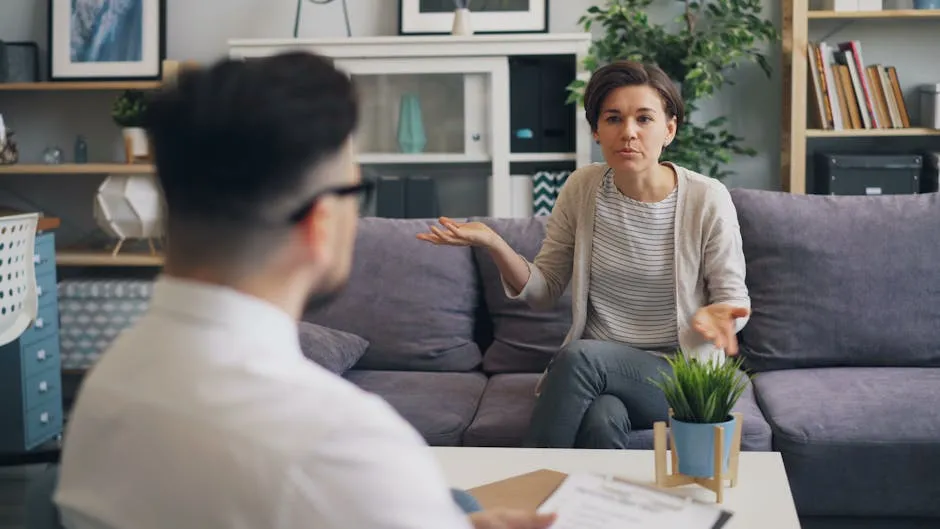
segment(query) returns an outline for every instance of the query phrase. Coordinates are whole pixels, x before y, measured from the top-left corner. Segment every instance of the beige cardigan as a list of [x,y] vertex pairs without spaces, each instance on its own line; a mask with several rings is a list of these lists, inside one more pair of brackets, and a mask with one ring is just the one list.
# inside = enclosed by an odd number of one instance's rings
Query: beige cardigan
[[[721,182],[671,164],[678,176],[678,191],[675,225],[675,260],[677,317],[679,344],[685,354],[698,358],[723,360],[724,352],[705,340],[690,324],[697,309],[709,304],[722,302],[750,308],[750,300],[745,282],[746,269],[737,215],[729,192]],[[533,263],[529,261],[530,278],[521,292],[517,293],[503,280],[506,295],[513,299],[522,299],[535,309],[547,309],[553,306],[572,280],[572,325],[562,346],[582,337],[586,323],[589,274],[591,263],[596,195],[608,167],[604,164],[593,164],[577,170],[568,178],[557,199],[547,225],[543,244]],[[736,330],[743,328],[749,318],[739,318],[736,322]]]

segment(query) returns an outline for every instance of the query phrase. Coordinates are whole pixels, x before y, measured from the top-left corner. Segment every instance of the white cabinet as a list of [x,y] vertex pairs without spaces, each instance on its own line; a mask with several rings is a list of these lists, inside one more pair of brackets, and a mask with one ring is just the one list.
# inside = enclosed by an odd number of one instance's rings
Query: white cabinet
[[[568,34],[483,35],[466,37],[438,36],[350,38],[346,39],[271,39],[233,40],[229,42],[231,56],[237,58],[259,57],[296,49],[315,52],[333,58],[337,66],[355,79],[362,103],[360,124],[356,137],[360,163],[366,166],[412,166],[417,171],[449,167],[473,174],[486,193],[486,209],[472,214],[510,217],[513,197],[510,175],[535,171],[544,163],[552,167],[567,164],[571,169],[590,163],[590,131],[580,107],[558,103],[559,111],[574,114],[574,128],[564,150],[512,152],[511,137],[525,138],[533,132],[524,127],[513,130],[511,100],[526,101],[527,93],[512,97],[511,68],[513,58],[547,56],[569,59],[576,77],[586,77],[581,62],[590,47],[590,33]],[[530,115],[539,111],[535,108],[527,110]],[[556,89],[552,95],[561,98]]]

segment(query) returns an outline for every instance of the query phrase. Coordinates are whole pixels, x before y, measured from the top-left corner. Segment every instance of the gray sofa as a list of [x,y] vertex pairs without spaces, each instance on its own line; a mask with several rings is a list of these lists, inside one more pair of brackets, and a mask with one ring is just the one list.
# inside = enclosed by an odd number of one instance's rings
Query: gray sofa
[[[940,205],[936,195],[836,199],[734,188],[732,195],[739,212],[754,313],[740,337],[748,366],[757,376],[737,407],[744,415],[743,450],[781,451],[798,509],[807,527],[824,526],[921,527],[940,525],[940,373],[940,247],[935,241],[940,224]],[[363,356],[342,376],[387,400],[434,445],[519,446],[533,405],[536,381],[570,326],[570,298],[567,294],[552,311],[538,312],[504,296],[495,266],[487,253],[476,249],[432,246],[414,238],[430,224],[424,220],[361,218],[351,283],[332,306],[305,314],[305,320],[358,335],[369,342]],[[533,259],[543,239],[545,219],[483,219],[525,256]],[[651,448],[651,431],[639,431],[631,439],[631,448]]]

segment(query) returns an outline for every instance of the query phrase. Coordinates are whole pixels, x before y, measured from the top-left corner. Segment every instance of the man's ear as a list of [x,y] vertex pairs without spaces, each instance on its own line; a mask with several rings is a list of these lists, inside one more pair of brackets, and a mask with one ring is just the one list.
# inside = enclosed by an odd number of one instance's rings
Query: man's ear
[[310,258],[321,259],[323,254],[329,247],[329,227],[331,220],[331,210],[329,201],[326,197],[316,201],[312,206],[307,214],[297,224],[304,253]]

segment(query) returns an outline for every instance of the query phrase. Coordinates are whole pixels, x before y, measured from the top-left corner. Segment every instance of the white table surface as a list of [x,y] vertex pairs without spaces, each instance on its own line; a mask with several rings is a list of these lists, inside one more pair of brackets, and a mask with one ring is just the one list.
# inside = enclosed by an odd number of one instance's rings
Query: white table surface
[[[611,474],[644,483],[653,484],[655,480],[653,450],[579,450],[455,447],[432,447],[451,487],[467,489],[540,469],[548,469],[568,473],[588,471]],[[722,507],[734,514],[726,529],[799,529],[800,525],[781,457],[778,452],[741,452],[737,487],[726,487]],[[671,489],[675,493],[714,503],[715,494],[695,484]]]

